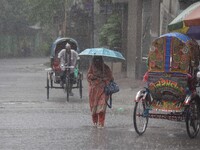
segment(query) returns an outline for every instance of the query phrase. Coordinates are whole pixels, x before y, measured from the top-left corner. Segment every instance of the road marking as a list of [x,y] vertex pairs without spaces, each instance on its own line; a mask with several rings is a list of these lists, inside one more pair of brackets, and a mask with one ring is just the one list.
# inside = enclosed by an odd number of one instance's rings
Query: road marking
[[7,105],[11,105],[20,104],[24,105],[31,104],[37,104],[34,102],[4,102],[0,104]]

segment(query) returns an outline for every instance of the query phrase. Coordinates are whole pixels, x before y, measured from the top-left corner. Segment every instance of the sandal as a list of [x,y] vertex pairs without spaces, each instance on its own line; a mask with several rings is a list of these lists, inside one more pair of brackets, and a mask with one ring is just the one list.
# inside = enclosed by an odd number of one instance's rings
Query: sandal
[[101,129],[105,127],[101,124],[97,124],[99,125],[96,127]]

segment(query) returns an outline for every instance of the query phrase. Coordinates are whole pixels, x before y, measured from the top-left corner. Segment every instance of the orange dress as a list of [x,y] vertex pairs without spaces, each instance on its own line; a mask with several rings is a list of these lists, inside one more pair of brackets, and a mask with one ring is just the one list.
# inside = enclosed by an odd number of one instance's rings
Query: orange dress
[[103,69],[101,69],[98,67],[96,67],[92,64],[89,68],[87,75],[87,79],[89,84],[89,99],[90,109],[92,113],[93,117],[93,123],[97,123],[99,119],[100,124],[104,124],[104,119],[106,118],[99,118],[95,115],[102,114],[102,112],[105,116],[106,108],[106,99],[107,101],[109,97],[104,93],[104,89],[105,85],[109,83],[110,80],[113,80],[113,77],[112,72],[109,67],[105,64],[103,64]]

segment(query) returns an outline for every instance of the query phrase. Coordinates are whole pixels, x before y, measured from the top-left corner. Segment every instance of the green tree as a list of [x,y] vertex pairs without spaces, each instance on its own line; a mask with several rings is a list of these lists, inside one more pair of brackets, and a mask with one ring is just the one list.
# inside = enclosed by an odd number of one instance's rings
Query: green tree
[[77,0],[27,0],[28,4],[29,4],[30,8],[29,20],[32,22],[40,22],[41,26],[42,26],[49,30],[54,29],[55,29],[55,24],[57,25],[57,29],[59,25],[62,28],[64,36],[66,35],[67,21],[68,16],[71,8],[72,6],[76,1]]
[[14,25],[15,26],[21,24],[26,24],[27,22],[27,15],[29,10],[27,5],[26,0],[14,0],[16,1],[10,0],[1,0],[0,3],[0,21],[1,31],[5,30],[6,32],[10,30],[12,31]]
[[20,56],[21,54],[20,55],[21,44],[22,34],[25,34],[28,25],[27,16],[29,10],[27,5],[26,0],[14,0],[16,1],[10,0],[1,0],[0,3],[0,55],[1,57],[8,56]]
[[55,20],[54,19],[55,17],[59,17],[62,21],[64,18],[65,0],[26,0],[29,6],[30,6],[29,19],[30,21],[34,23],[35,22],[40,22],[41,24],[46,26],[51,25],[53,24]]
[[99,40],[100,44],[100,45],[105,46],[107,46],[111,48],[118,47],[120,47],[122,42],[121,39],[121,19],[120,15],[116,14],[112,14],[108,19],[106,25],[105,23],[101,29],[100,34]]

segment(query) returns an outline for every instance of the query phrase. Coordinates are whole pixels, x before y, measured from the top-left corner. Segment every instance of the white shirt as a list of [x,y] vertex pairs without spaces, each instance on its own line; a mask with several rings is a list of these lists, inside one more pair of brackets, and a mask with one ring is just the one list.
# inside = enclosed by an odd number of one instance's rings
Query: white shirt
[[[58,57],[60,60],[60,64],[61,70],[63,70],[64,72],[65,68],[66,67],[64,67],[66,63],[69,65],[69,59],[67,58],[68,59],[65,58],[66,54],[65,56],[66,50],[67,49],[63,49],[58,53]],[[75,68],[76,62],[76,61],[80,59],[79,55],[78,54],[75,50],[71,49],[71,66],[73,66],[72,70],[71,68],[70,71],[70,73],[73,73],[74,71],[74,66]],[[69,57],[69,54],[66,55]],[[68,62],[65,62],[66,59]]]

